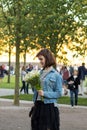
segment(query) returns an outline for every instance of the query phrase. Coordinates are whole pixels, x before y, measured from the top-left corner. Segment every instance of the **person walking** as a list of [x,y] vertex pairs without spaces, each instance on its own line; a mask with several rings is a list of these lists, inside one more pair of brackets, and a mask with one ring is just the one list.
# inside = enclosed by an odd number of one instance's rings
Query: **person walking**
[[64,91],[64,95],[67,95],[68,94],[67,85],[67,80],[69,77],[69,72],[66,66],[62,66],[61,71],[60,72],[63,78],[63,85]]
[[74,71],[74,67],[71,65],[70,64],[69,69],[70,75],[72,76]]
[[76,70],[75,69],[72,75],[73,76],[70,76],[67,80],[68,84],[68,88],[70,91],[70,99],[71,105],[73,108],[74,104],[76,107],[78,103],[78,92],[80,81],[78,75],[78,71]]
[[0,82],[2,82],[2,81],[5,76],[5,74],[8,75],[8,71],[6,70],[5,69],[2,64],[0,67]]
[[80,81],[80,86],[79,93],[80,95],[84,95],[84,85],[85,77],[87,74],[87,70],[85,66],[85,63],[82,63],[82,67],[81,65],[78,69],[79,74],[78,74]]
[[[34,91],[34,98],[35,96],[34,100],[35,106],[33,112],[32,110],[30,117],[31,115],[31,124],[32,130],[59,130],[60,128],[60,123],[59,110],[56,104],[57,103],[57,99],[61,96],[62,92],[62,79],[60,74],[55,70],[53,66],[57,65],[56,64],[55,58],[54,57],[50,50],[46,49],[42,49],[37,55],[37,56],[40,61],[40,63],[43,69],[41,70],[40,77],[41,84],[42,90],[36,91]],[[41,97],[43,97],[43,101],[42,99]]]
[[[26,70],[27,73],[30,73],[33,69],[33,65],[31,64],[29,64],[28,68]],[[29,83],[27,83],[26,86],[26,93],[28,94],[29,93],[28,88],[29,90]],[[31,88],[33,88],[32,86]],[[33,89],[32,90],[33,92]]]
[[21,93],[24,89],[24,93],[26,93],[26,82],[25,82],[26,70],[24,66],[23,65],[21,72],[21,76],[22,86],[20,91]]

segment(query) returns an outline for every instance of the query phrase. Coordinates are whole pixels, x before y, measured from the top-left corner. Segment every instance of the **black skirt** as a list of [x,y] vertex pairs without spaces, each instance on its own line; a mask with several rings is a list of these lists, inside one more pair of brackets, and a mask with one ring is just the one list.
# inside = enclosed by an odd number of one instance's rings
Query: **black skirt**
[[34,106],[31,118],[31,129],[34,130],[59,130],[60,124],[59,111],[57,107],[55,107],[53,103],[47,104],[45,104],[41,101],[36,101],[35,106]]

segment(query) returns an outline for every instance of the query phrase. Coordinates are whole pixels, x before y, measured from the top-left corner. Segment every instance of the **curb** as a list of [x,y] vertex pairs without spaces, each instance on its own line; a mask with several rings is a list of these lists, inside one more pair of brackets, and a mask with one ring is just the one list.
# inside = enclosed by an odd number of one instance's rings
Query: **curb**
[[[25,100],[20,100],[20,103],[23,103],[23,104],[33,104],[33,101],[25,101]],[[64,107],[64,108],[71,108],[71,105],[65,105],[65,104],[57,104],[57,106],[59,106],[59,107]],[[2,99],[0,98],[0,101],[2,101],[2,102],[13,102],[13,99]],[[87,109],[87,107],[86,106],[77,106],[77,107],[75,107],[73,109],[75,108],[78,109],[79,108],[79,109]],[[27,107],[24,107],[24,108],[27,108]],[[18,108],[20,108],[20,106]],[[15,107],[15,106],[12,106]],[[17,108],[17,107],[16,107]],[[22,108],[23,108],[23,107]],[[28,108],[29,108],[29,107]]]

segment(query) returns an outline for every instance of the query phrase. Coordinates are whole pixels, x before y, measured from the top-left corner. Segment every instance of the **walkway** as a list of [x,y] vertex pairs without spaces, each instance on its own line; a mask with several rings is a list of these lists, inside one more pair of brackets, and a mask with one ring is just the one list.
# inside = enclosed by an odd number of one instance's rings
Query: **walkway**
[[[31,110],[32,102],[24,101],[20,101],[20,107],[13,106],[13,100],[5,99],[0,99],[0,130],[31,130],[30,125],[30,117],[29,119],[28,115],[30,108]],[[59,105],[60,112],[61,128],[60,130],[87,130],[87,107],[80,106],[77,108],[71,108],[70,105]],[[11,95],[15,94],[14,93],[14,90],[12,89],[0,89],[0,96]],[[32,93],[31,89],[30,91],[29,89],[29,93]],[[86,97],[87,97],[87,96],[83,96]]]
[[[14,89],[1,89],[0,87],[0,96],[1,96],[14,95]],[[32,90],[30,88],[29,90],[29,94],[33,94]],[[78,97],[87,98],[87,95],[83,95],[85,96],[80,96]],[[68,95],[69,97],[69,93],[68,91]],[[23,92],[22,93],[23,95]]]
[[[13,106],[13,102],[9,100],[9,102],[7,101],[0,101],[0,130],[31,130],[30,125],[30,118],[28,116],[29,111],[32,105],[32,103],[30,102],[21,102],[21,103],[20,107]],[[79,108],[73,108],[73,109],[68,106],[69,107],[63,106],[60,105],[59,110],[60,108],[60,114],[61,126],[60,130],[87,130],[87,109],[83,108],[85,109]]]
[[[0,96],[5,96],[10,95],[14,95],[14,89],[1,89],[0,87]],[[30,88],[29,93],[32,94],[32,90]],[[23,93],[23,92],[22,91],[22,93]]]

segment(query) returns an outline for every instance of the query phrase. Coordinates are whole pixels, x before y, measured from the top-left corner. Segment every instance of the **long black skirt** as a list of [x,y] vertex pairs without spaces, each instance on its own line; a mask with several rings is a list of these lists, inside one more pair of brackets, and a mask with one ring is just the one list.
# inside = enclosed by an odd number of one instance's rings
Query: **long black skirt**
[[31,129],[34,130],[59,130],[60,124],[59,111],[57,107],[55,107],[53,103],[47,104],[45,104],[41,101],[36,101],[32,114],[31,119]]

